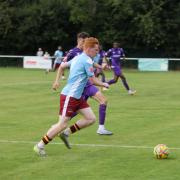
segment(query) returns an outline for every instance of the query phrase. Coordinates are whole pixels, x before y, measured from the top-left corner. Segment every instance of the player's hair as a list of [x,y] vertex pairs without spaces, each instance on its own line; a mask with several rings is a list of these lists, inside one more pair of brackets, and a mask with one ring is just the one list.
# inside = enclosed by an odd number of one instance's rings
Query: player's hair
[[113,45],[114,47],[114,45],[119,47],[120,45],[120,43],[118,42],[114,42]]
[[77,38],[81,38],[84,39],[89,37],[89,34],[86,32],[81,32],[77,34]]
[[95,37],[89,37],[91,38],[86,38],[83,45],[83,49],[92,48],[93,48],[96,44],[99,45],[99,43],[98,39],[94,38]]

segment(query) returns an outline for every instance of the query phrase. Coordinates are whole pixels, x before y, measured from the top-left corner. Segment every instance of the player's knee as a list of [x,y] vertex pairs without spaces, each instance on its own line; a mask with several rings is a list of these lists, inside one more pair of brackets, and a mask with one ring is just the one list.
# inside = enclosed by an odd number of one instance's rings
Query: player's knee
[[65,122],[59,122],[58,124],[58,128],[61,129],[66,129],[68,126],[69,125]]
[[107,99],[106,98],[102,100],[100,104],[103,105],[107,105]]
[[119,77],[115,77],[114,80],[115,84],[117,82]]
[[104,96],[102,96],[99,101],[100,104],[104,104],[107,105],[107,98]]
[[96,96],[95,94],[94,99],[98,101],[100,105],[101,104],[107,104],[107,100],[105,96],[104,96],[99,90],[97,94],[96,92]]
[[122,75],[120,75],[121,80],[125,80],[125,77]]

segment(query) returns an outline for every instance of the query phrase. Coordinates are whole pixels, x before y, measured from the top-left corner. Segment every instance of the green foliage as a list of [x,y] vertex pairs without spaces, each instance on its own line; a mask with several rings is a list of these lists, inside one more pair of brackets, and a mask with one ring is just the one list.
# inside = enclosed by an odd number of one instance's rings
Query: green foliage
[[126,48],[134,51],[140,51],[141,53],[146,50],[148,52],[160,52],[159,56],[166,56],[176,57],[180,56],[179,49],[180,31],[179,33],[180,21],[180,2],[177,0],[152,0],[148,1],[144,0],[86,0],[88,1],[80,0],[29,0],[25,1],[21,0],[11,0],[7,1],[0,1],[0,52],[10,54],[17,53],[21,54],[26,53],[34,53],[39,46],[52,52],[56,47],[57,45],[61,44],[65,49],[69,49],[75,44],[76,38],[76,34],[81,31],[87,31],[93,36],[98,37],[105,48],[109,48],[113,41],[119,41]]

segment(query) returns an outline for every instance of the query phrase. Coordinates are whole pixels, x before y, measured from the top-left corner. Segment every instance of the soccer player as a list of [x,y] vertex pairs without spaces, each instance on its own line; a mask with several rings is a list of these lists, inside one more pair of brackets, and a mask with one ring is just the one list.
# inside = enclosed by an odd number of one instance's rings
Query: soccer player
[[113,48],[109,49],[106,54],[106,56],[110,58],[111,60],[111,66],[114,73],[114,78],[112,80],[108,81],[109,86],[110,85],[113,84],[117,82],[119,77],[120,77],[123,84],[125,88],[128,92],[128,94],[133,95],[137,92],[135,90],[130,89],[126,79],[122,72],[121,62],[121,58],[125,58],[125,54],[123,48],[121,48],[119,47],[119,43],[115,42],[113,44]]
[[54,55],[55,59],[53,67],[53,71],[57,70],[60,65],[62,61],[63,55],[62,47],[60,46],[57,47],[59,48],[55,51]]
[[76,56],[81,54],[82,52],[84,40],[89,37],[89,34],[85,32],[81,32],[77,34],[77,43],[76,47],[72,48],[74,49],[69,50],[69,51],[63,61],[65,62],[69,61]]
[[83,115],[83,119],[78,120],[74,125],[73,124],[70,128],[72,132],[82,129],[89,126],[94,123],[96,118],[92,110],[89,106],[87,102],[82,98],[82,94],[85,86],[89,78],[94,84],[104,87],[109,87],[108,83],[103,83],[94,76],[92,59],[98,53],[99,49],[99,43],[96,38],[90,37],[85,40],[83,47],[84,51],[81,55],[77,56],[70,61],[62,64],[61,65],[58,70],[55,82],[54,83],[52,88],[56,90],[59,86],[59,81],[62,75],[63,69],[70,65],[70,72],[67,84],[66,85],[61,92],[60,99],[60,112],[59,121],[51,127],[48,131],[39,142],[34,146],[34,150],[38,155],[42,156],[46,155],[44,148],[57,134],[62,132],[67,126],[68,122],[71,118],[73,112],[77,112]]
[[[107,107],[107,100],[105,96],[101,93],[98,88],[89,81],[88,81],[86,85],[83,94],[83,96],[87,101],[89,97],[91,97],[99,103],[99,126],[97,130],[97,133],[101,135],[112,135],[113,133],[105,128],[106,111]],[[82,32],[77,35],[77,46],[69,51],[69,52],[65,58],[66,61],[68,61],[74,57],[82,53],[83,50],[82,49],[84,41],[89,35],[89,34],[85,32]],[[68,135],[71,133],[68,128],[64,133],[67,135]],[[97,67],[101,67],[99,66],[97,65]]]
[[[100,50],[96,57],[94,57],[93,61],[101,66],[99,67],[101,68],[96,67],[98,68],[95,68],[95,76],[97,77],[101,76],[101,81],[104,82],[105,82],[105,72],[104,74],[103,69],[107,68],[106,52],[103,50],[101,44],[100,46]],[[107,88],[103,88],[103,90],[108,90]]]
[[[48,69],[47,68],[46,73],[51,72],[49,71],[53,71],[53,72],[57,70],[62,62],[63,58],[63,53],[61,45],[60,47],[59,45],[57,49],[54,53],[55,61],[54,62],[52,70]],[[62,79],[65,79],[64,72],[63,74]]]

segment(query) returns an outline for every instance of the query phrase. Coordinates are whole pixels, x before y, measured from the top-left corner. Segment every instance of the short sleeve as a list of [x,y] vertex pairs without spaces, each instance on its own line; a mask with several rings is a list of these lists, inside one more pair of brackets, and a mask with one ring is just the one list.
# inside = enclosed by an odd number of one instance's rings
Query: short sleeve
[[91,58],[88,58],[86,62],[85,63],[85,70],[89,78],[90,77],[94,76],[93,62]]
[[66,56],[67,61],[69,61],[74,58],[75,55],[74,55],[72,50],[70,50]]
[[69,60],[71,61],[66,62],[68,67],[70,67],[73,60]]

